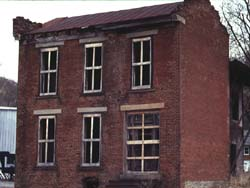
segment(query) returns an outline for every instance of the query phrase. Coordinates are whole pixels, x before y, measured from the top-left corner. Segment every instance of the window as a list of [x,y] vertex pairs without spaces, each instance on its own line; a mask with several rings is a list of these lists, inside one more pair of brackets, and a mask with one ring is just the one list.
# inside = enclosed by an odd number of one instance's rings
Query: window
[[39,120],[38,139],[38,165],[54,165],[55,159],[55,116],[41,116],[40,118],[39,116]]
[[250,146],[244,146],[244,155],[250,155]]
[[50,48],[46,49],[42,49],[41,52],[41,59],[40,78],[40,95],[54,95],[56,94],[57,86],[57,76],[58,52],[58,48]]
[[132,89],[143,89],[150,88],[151,86],[151,77],[152,73],[151,62],[151,39],[152,38],[148,37],[147,38],[133,39],[133,47],[132,54],[133,52],[132,59]]
[[99,114],[87,114],[83,116],[83,128],[82,147],[82,165],[85,166],[99,166],[100,164],[100,145],[101,137],[100,139],[101,127],[101,115]]
[[239,92],[235,91],[232,93],[231,103],[232,113],[232,119],[235,120],[239,120],[239,101],[240,97],[239,96]]
[[97,43],[95,44],[89,44],[85,45],[85,76],[84,78],[85,82],[84,89],[84,93],[88,93],[101,92],[102,88],[102,45],[101,43]]
[[139,113],[137,114],[128,114],[127,119],[127,142],[126,140],[127,148],[127,157],[126,155],[127,163],[127,172],[157,172],[159,167],[159,129],[160,125],[159,118],[159,113]]

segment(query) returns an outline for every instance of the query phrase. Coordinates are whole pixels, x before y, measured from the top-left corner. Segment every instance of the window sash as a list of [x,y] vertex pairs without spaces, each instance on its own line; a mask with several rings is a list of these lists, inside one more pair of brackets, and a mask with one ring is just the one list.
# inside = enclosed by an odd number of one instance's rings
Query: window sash
[[[57,79],[58,61],[58,49],[57,47],[55,48],[49,48],[41,49],[41,57],[40,74],[40,96],[52,95],[56,95],[57,87]],[[50,87],[51,81],[50,79],[51,73],[55,73],[56,74],[55,81],[55,92],[50,92]],[[51,57],[51,53],[53,52],[56,51],[56,69],[50,69]],[[46,53],[44,52],[48,52],[48,60],[47,58],[48,64],[48,69],[46,70],[42,70],[43,58],[43,53]],[[44,91],[42,83],[43,85],[45,82],[45,80],[43,80],[43,75],[44,75],[47,74],[47,80],[46,84],[47,84],[46,92]]]
[[[82,166],[100,166],[101,150],[101,123],[101,114],[84,114],[83,117],[83,121],[82,138]],[[97,163],[94,163],[93,160],[93,144],[94,142],[98,142],[99,144],[99,159]],[[90,138],[85,138],[85,118],[91,118]],[[93,138],[94,128],[94,119],[95,117],[99,118],[99,138]],[[90,144],[90,150],[89,157],[90,162],[88,163],[84,161],[86,159],[84,159],[86,151],[85,147],[84,147],[87,142],[91,143]]]
[[[145,145],[156,145],[154,144],[160,145],[160,139],[144,140],[145,134],[144,130],[149,129],[159,129],[160,127],[159,125],[155,126],[145,126],[145,114],[159,114],[157,113],[149,112],[151,113],[138,113],[128,114],[127,117],[128,119],[128,115],[142,115],[142,124],[141,126],[137,126],[129,127],[127,122],[127,133],[128,135],[128,130],[142,130],[141,140],[128,140],[128,136],[127,138],[126,145],[127,152],[126,157],[127,162],[133,160],[140,160],[141,162],[141,169],[140,171],[130,170],[128,168],[128,163],[127,166],[127,171],[133,173],[151,173],[158,172],[158,169],[157,171],[151,170],[153,171],[145,171],[144,167],[145,160],[158,160],[158,166],[159,164],[159,162],[160,156],[144,156],[144,149]],[[128,146],[132,146],[135,145],[140,145],[141,149],[141,156],[133,156],[135,157],[128,156]],[[158,167],[159,170],[159,166]]]
[[[133,45],[132,46],[132,89],[147,89],[151,88],[152,76],[152,62],[151,64],[152,58],[152,46],[151,37],[144,37],[146,38],[142,38],[134,39],[132,41]],[[150,61],[143,61],[143,42],[145,41],[149,41],[150,43],[149,60]],[[140,42],[140,62],[135,62],[134,57],[134,43],[136,42]],[[143,65],[149,65],[149,84],[143,84]],[[136,85],[136,78],[135,67],[138,66],[140,67],[140,81],[139,85]]]
[[[55,162],[55,134],[56,124],[56,120],[55,116],[39,116],[39,120],[38,125],[39,125],[38,130],[38,149],[37,162],[38,166],[53,166]],[[54,121],[54,136],[53,134],[54,139],[48,139],[49,121],[49,119],[53,119]],[[48,145],[49,143],[53,143],[53,162],[48,162]],[[41,124],[40,124],[43,119],[47,120],[46,121],[45,134],[45,139],[40,139]],[[40,162],[40,144],[45,144],[45,151],[44,155],[46,156],[43,156],[45,160],[43,161],[45,162]]]
[[[84,74],[84,93],[92,93],[101,92],[102,90],[102,78],[103,70],[102,72],[103,55],[103,47],[102,43],[94,43],[92,44],[86,44],[85,47],[85,53]],[[95,53],[97,47],[101,47],[101,65],[99,66],[95,66]],[[97,81],[100,81],[100,89],[96,89],[94,88],[95,78],[95,71],[93,70],[101,70],[100,80]],[[88,48],[92,48],[93,50],[92,62],[92,66],[88,67],[87,66],[87,50]],[[89,89],[87,88],[88,84],[86,76],[87,72],[87,70],[91,70],[92,71],[91,80],[91,89]]]
[[244,146],[244,155],[250,155],[250,146]]

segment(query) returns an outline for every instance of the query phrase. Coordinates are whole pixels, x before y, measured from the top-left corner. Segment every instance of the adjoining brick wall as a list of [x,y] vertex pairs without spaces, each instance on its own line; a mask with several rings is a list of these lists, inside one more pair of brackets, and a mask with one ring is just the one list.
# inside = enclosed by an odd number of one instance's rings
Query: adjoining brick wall
[[183,188],[186,181],[196,182],[203,181],[221,181],[229,179],[229,148],[230,144],[229,139],[229,100],[228,49],[228,34],[219,21],[218,14],[208,2],[191,1],[193,2],[186,2],[186,5],[182,11],[183,15],[186,19],[186,25],[182,27],[181,44],[181,183]]

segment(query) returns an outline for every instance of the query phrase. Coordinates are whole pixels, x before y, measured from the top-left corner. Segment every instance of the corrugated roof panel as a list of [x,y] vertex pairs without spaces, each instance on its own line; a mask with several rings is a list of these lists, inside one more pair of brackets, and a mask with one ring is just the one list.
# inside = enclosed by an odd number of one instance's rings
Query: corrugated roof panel
[[151,6],[132,9],[127,10],[123,10],[110,12],[93,14],[73,17],[67,18],[58,18],[44,24],[43,23],[43,27],[38,29],[31,32],[29,33],[40,33],[65,30],[76,28],[84,28],[92,26],[107,24],[117,23],[122,22],[133,21],[143,19],[170,15],[174,13],[181,4],[184,4],[181,2],[177,2],[179,3],[174,3],[158,5]]
[[15,153],[16,147],[16,110],[12,109],[2,108],[0,110],[0,151],[7,151],[11,153]]

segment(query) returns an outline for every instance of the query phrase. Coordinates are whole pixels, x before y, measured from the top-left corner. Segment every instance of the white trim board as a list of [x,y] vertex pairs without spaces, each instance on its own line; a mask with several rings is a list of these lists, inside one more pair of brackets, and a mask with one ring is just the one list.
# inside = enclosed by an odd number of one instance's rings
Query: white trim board
[[80,107],[78,108],[77,109],[77,113],[86,113],[101,112],[107,112],[107,107]]
[[128,111],[143,110],[159,109],[161,109],[165,107],[165,104],[163,103],[151,103],[149,104],[143,104],[127,105],[121,105],[120,107],[120,111]]
[[35,115],[48,115],[61,114],[62,113],[62,109],[43,109],[39,110],[34,110],[33,113]]

